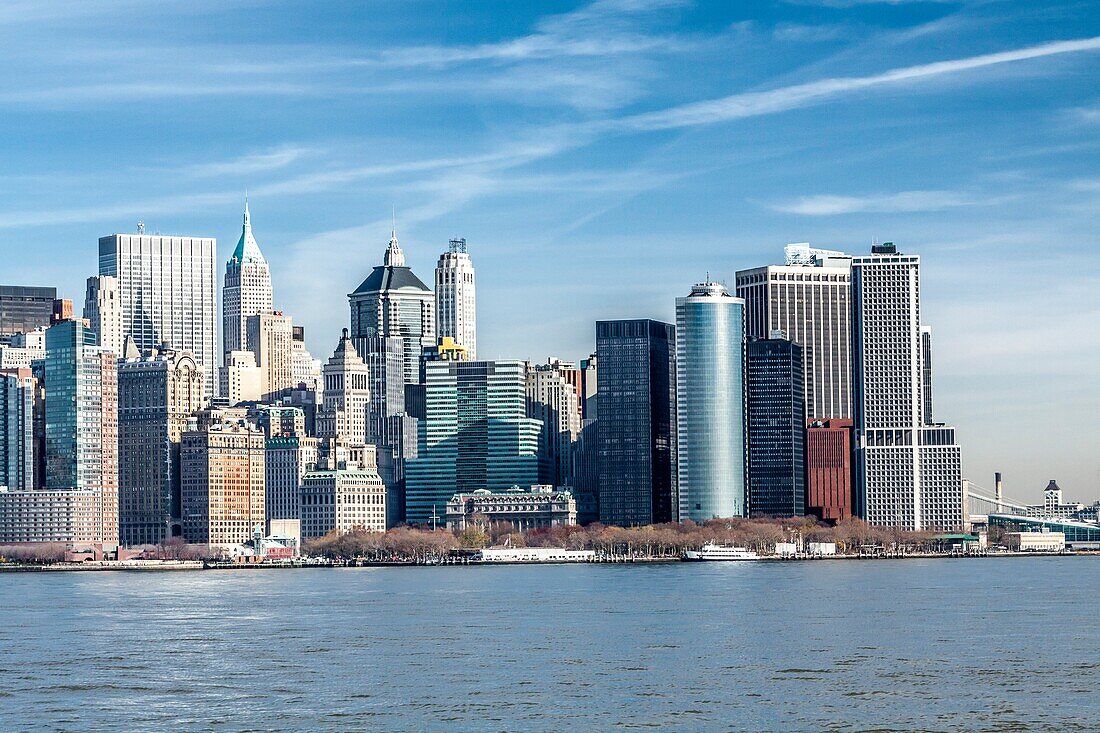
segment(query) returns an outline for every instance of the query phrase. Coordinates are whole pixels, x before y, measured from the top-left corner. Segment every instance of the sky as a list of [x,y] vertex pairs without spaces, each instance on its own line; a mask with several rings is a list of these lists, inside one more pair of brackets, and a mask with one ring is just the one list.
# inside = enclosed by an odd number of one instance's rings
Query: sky
[[582,359],[593,350],[596,319],[631,317],[674,318],[674,300],[707,274],[732,284],[736,270],[779,262],[788,241],[862,254],[876,238],[922,256],[922,317],[934,329],[935,419],[957,425],[967,478],[989,490],[994,470],[1003,472],[1008,496],[1032,502],[1054,477],[1072,500],[1100,499],[1100,277],[1096,263],[1100,215],[1100,15],[1094,2],[928,2],[841,0],[724,3],[686,0],[313,2],[85,0],[9,0],[0,6],[0,282],[54,286],[81,306],[85,278],[96,273],[97,237],[135,230],[217,237],[219,258],[233,251],[247,190],[255,235],[271,265],[276,305],[305,327],[313,355],[327,359],[348,319],[347,296],[383,258],[393,206],[407,261],[426,282],[450,237],[466,237],[477,270],[479,358]]

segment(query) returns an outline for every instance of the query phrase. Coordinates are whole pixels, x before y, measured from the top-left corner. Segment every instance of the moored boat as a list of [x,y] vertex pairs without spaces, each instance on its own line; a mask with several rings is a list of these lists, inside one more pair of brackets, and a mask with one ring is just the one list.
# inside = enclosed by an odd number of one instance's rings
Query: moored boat
[[682,559],[689,561],[744,561],[760,559],[756,552],[744,547],[730,546],[707,543],[698,550],[686,550]]

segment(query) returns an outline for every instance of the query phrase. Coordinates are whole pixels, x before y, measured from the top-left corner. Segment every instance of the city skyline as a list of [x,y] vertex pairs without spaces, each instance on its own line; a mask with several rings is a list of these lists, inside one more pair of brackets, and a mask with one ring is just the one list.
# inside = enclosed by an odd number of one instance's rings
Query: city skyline
[[[1097,100],[1087,85],[1095,58],[1097,21],[1079,8],[999,6],[995,14],[965,3],[813,8],[788,5],[756,17],[718,16],[701,6],[660,1],[563,5],[558,15],[538,17],[528,7],[486,32],[475,22],[413,30],[410,19],[387,9],[368,20],[343,5],[325,10],[289,51],[298,66],[280,88],[272,53],[295,19],[273,10],[235,46],[215,39],[242,8],[204,6],[215,19],[181,11],[154,19],[130,2],[73,11],[75,20],[31,14],[1,21],[24,35],[5,52],[41,60],[30,48],[47,21],[77,43],[87,22],[97,34],[130,33],[135,17],[146,29],[130,50],[77,55],[86,68],[62,85],[50,76],[73,62],[62,54],[32,77],[20,64],[0,104],[9,114],[2,128],[24,144],[0,171],[0,246],[12,284],[59,287],[59,296],[81,302],[86,278],[95,273],[95,240],[145,220],[150,230],[220,239],[215,268],[220,275],[236,235],[245,187],[282,306],[305,328],[313,354],[328,355],[348,317],[343,297],[381,261],[393,203],[409,265],[424,279],[451,238],[465,236],[480,273],[478,353],[482,359],[581,359],[592,351],[595,320],[625,318],[673,319],[674,298],[707,270],[732,286],[735,270],[782,263],[781,246],[794,240],[860,255],[875,236],[923,257],[923,307],[935,330],[936,413],[948,416],[966,447],[964,475],[986,488],[1001,469],[1009,496],[1031,500],[1053,476],[1076,498],[1089,499],[1100,474],[1090,456],[1091,417],[1100,403],[1090,376],[1100,352],[1094,326],[1096,274],[1076,264],[1094,245]],[[394,75],[382,106],[368,89],[370,112],[313,79],[317,67],[340,66],[337,82],[349,83],[355,61],[375,63]],[[211,102],[211,117],[263,102],[275,111],[240,130],[212,119],[211,131],[189,134],[168,112],[178,99]],[[102,102],[142,101],[131,113],[156,132],[126,142],[127,123],[107,134]],[[467,103],[424,101],[435,75],[486,81]],[[304,99],[336,104],[322,116],[347,118],[330,133],[285,124]],[[429,122],[395,132],[401,122],[444,110],[475,113],[471,125],[437,123],[438,145],[425,139]],[[380,48],[358,48],[349,33],[324,53],[317,41],[342,20],[363,36],[386,38]],[[710,78],[680,62],[719,53],[744,67]],[[218,43],[214,62],[183,75],[181,57]],[[160,50],[143,86],[131,79],[144,56]],[[74,153],[74,139],[105,133],[100,149]],[[551,86],[540,94],[520,89],[535,72]],[[26,113],[42,117],[41,133],[25,129]],[[778,59],[752,60],[762,49],[776,49]],[[704,161],[689,148],[723,151]],[[532,134],[533,116],[551,123]],[[77,123],[72,111],[95,111]],[[1020,113],[1035,124],[1019,130]],[[54,255],[45,271],[40,252]]]

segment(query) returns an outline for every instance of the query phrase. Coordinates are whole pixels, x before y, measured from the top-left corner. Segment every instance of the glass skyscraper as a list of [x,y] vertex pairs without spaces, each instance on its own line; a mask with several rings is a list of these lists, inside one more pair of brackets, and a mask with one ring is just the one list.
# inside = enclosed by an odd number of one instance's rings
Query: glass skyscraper
[[519,361],[434,361],[425,363],[425,416],[418,424],[417,458],[406,463],[406,521],[410,524],[430,523],[435,515],[440,521],[453,494],[483,489],[502,491],[516,485],[527,487],[538,482],[538,448],[541,422],[527,417],[526,390],[526,363]]
[[597,361],[597,479],[600,522],[607,524],[633,526],[674,521],[677,511],[675,476],[675,326],[646,319],[599,321],[596,325]]
[[676,381],[677,449],[676,458],[679,500],[679,519],[703,522],[714,518],[745,516],[744,300],[730,296],[726,286],[712,281],[694,285],[689,296],[676,299]]
[[782,338],[750,340],[746,346],[748,449],[749,468],[748,491],[749,513],[753,516],[800,516],[805,514],[806,480],[805,449],[806,406],[803,350],[799,344]]

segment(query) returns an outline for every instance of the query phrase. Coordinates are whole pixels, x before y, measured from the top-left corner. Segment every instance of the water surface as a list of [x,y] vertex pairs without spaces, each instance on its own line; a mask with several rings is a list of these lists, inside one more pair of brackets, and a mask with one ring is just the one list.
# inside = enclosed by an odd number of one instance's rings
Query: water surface
[[222,572],[0,574],[0,731],[526,731],[932,731],[1094,731],[1100,729],[1100,615],[1097,610],[1100,557],[775,563],[279,570]]

